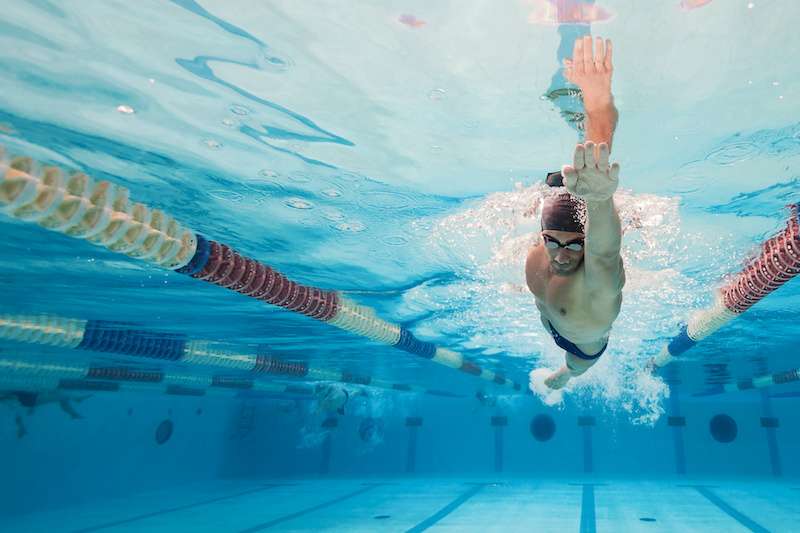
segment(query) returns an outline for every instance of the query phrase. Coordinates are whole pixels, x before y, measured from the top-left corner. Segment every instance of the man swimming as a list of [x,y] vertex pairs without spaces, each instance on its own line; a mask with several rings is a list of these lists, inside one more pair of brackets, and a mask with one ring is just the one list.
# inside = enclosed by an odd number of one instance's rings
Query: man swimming
[[[612,198],[618,184],[619,164],[609,165],[609,152],[618,116],[611,92],[612,58],[612,43],[598,38],[593,50],[592,38],[588,36],[576,41],[572,59],[566,62],[566,78],[581,89],[586,116],[585,125],[586,143],[576,145],[572,166],[565,165],[561,172],[549,173],[547,183],[555,187],[565,186],[567,191],[545,200],[542,210],[542,242],[529,251],[525,268],[527,285],[534,295],[542,323],[557,345],[565,350],[565,365],[545,378],[544,383],[550,390],[563,388],[571,377],[579,376],[596,363],[607,347],[610,329],[620,310],[625,275],[620,254],[621,240],[621,223]],[[542,370],[535,370],[531,373],[532,385],[536,386],[536,373]]]
[[[72,401],[79,403],[91,397],[90,395],[80,396],[76,396],[70,395],[61,391],[40,391],[36,392],[28,391],[6,391],[0,391],[0,403],[5,403],[13,407],[17,405],[27,408],[29,416],[35,412],[35,408],[50,403],[58,403],[62,410],[74,420],[85,418],[79,414],[72,405]],[[22,438],[28,433],[21,415],[17,414],[15,417],[15,421],[17,429],[17,437]]]

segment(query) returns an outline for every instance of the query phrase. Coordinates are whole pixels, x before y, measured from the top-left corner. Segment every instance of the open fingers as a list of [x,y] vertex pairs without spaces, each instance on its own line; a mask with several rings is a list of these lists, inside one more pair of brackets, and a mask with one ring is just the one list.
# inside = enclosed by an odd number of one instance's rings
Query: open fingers
[[573,165],[574,169],[579,170],[585,168],[585,149],[583,145],[577,144],[574,153],[573,161]]
[[597,166],[596,145],[591,141],[587,141],[584,146],[585,146],[584,153],[584,162],[586,168],[592,168]]
[[613,69],[612,60],[612,54],[613,50],[612,41],[609,39],[607,39],[605,45],[605,54],[604,63],[605,69],[609,71]]
[[614,182],[618,182],[619,179],[620,167],[619,163],[614,162],[611,166],[609,172],[609,176]]
[[595,68],[593,54],[592,37],[587,35],[582,39],[583,43],[582,46],[583,56],[584,70],[588,72],[592,72]]
[[583,58],[583,53],[584,55],[583,46],[584,42],[583,39],[576,39],[573,49],[572,64],[576,73],[584,73]]
[[572,167],[568,165],[564,165],[561,172],[563,177],[563,183],[569,192],[574,192],[578,181],[578,174],[576,170]]
[[603,142],[598,145],[597,150],[598,154],[597,161],[597,167],[601,170],[606,171],[609,167],[609,155],[610,151],[607,143]]
[[595,67],[598,71],[602,71],[604,68],[604,59],[605,55],[604,42],[600,36],[595,39],[595,44],[593,58],[593,62]]

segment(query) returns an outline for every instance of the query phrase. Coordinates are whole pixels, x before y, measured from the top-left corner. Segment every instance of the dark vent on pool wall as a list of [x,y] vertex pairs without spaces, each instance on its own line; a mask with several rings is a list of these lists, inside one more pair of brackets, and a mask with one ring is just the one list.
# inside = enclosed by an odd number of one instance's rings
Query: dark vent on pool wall
[[408,439],[406,461],[406,473],[413,473],[416,468],[417,442],[417,435],[418,431],[423,425],[423,417],[406,417],[405,424],[408,429]]
[[157,427],[155,433],[155,440],[158,445],[165,444],[171,437],[173,433],[174,425],[172,421],[166,419],[161,422]]
[[549,441],[555,433],[556,429],[556,425],[552,417],[546,414],[539,414],[530,422],[530,432],[537,441],[544,442]]
[[725,414],[718,414],[711,419],[709,425],[710,433],[715,440],[722,443],[728,443],[732,442],[736,439],[738,432],[737,424],[733,418]]
[[494,464],[495,472],[503,472],[504,452],[504,432],[505,428],[508,424],[508,418],[505,416],[492,416],[490,420],[491,425],[494,429],[495,444],[494,455]]

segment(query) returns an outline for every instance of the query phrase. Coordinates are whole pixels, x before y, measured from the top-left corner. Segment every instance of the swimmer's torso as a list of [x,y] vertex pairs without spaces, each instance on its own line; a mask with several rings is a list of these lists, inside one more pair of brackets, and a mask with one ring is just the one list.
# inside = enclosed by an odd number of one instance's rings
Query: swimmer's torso
[[587,353],[596,353],[606,345],[609,331],[620,310],[621,299],[619,295],[610,298],[588,287],[586,281],[584,265],[580,266],[575,273],[569,276],[554,275],[549,267],[549,260],[543,246],[539,245],[533,248],[529,254],[526,263],[526,279],[529,288],[534,295],[537,307],[545,330],[550,333],[549,321],[561,335]]

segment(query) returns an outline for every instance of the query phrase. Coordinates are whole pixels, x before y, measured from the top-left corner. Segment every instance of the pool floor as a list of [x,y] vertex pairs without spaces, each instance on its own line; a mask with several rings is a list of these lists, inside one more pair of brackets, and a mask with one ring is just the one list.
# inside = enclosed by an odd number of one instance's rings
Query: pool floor
[[475,532],[557,531],[600,532],[724,531],[728,533],[743,531],[797,531],[800,516],[800,483],[753,481],[634,481],[626,480],[432,479],[399,478],[395,479],[292,479],[269,481],[219,481],[148,492],[130,497],[15,517],[0,526],[3,531],[34,532],[38,531],[109,532],[242,532],[275,531],[418,532],[422,531]]

